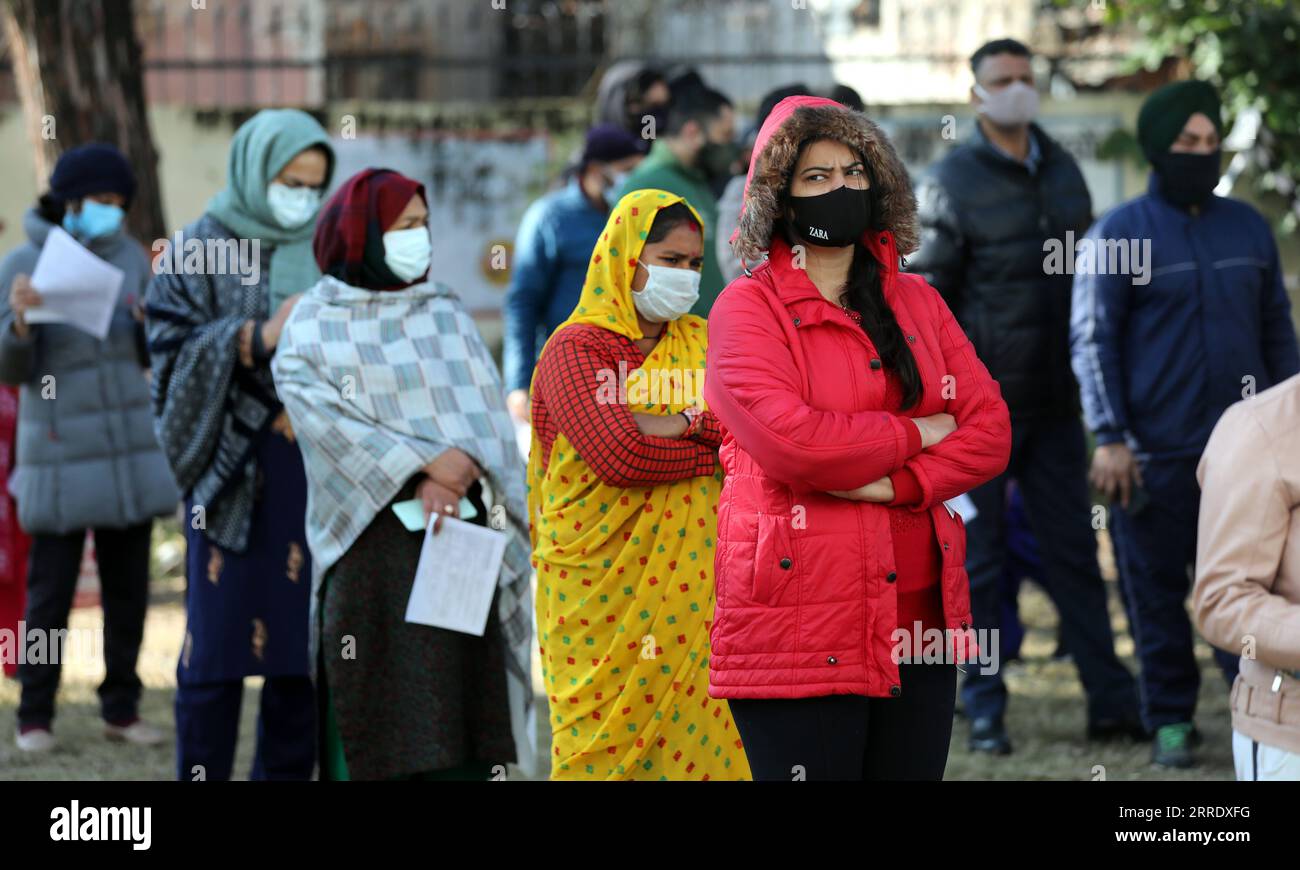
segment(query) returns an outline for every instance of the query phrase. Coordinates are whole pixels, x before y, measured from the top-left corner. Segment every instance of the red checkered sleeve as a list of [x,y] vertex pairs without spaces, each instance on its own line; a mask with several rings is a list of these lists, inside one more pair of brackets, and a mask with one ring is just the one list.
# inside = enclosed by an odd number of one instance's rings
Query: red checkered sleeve
[[713,450],[717,450],[721,446],[722,436],[721,425],[716,416],[710,411],[704,411],[699,417],[696,431],[687,436],[692,440],[709,447]]
[[[649,486],[715,473],[716,453],[713,448],[693,440],[664,438],[641,433],[627,404],[604,394],[617,387],[620,357],[614,344],[575,331],[572,336],[557,336],[539,362],[536,391],[543,396],[550,419],[602,482],[612,486]],[[640,363],[626,359],[628,370]]]

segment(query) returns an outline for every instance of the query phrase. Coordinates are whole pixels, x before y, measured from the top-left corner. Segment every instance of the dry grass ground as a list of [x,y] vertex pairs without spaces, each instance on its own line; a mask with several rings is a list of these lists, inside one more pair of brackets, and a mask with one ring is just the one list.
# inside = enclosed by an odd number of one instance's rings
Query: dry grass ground
[[[1206,645],[1198,642],[1197,655],[1203,677],[1197,725],[1206,737],[1199,768],[1183,772],[1160,771],[1149,764],[1149,744],[1090,744],[1084,740],[1085,714],[1081,690],[1072,663],[1050,659],[1055,642],[1056,615],[1044,593],[1026,583],[1019,601],[1028,632],[1023,647],[1024,661],[1007,665],[1005,674],[1012,693],[1007,722],[1015,748],[1014,755],[998,759],[966,752],[966,724],[961,718],[955,724],[947,779],[1049,779],[1082,780],[1096,778],[1095,766],[1103,765],[1106,779],[1229,779],[1233,778],[1226,688]],[[125,747],[107,743],[102,736],[95,689],[104,674],[100,662],[78,661],[64,669],[56,726],[60,747],[51,754],[34,757],[20,755],[12,745],[12,721],[18,698],[18,684],[0,678],[0,780],[168,780],[175,776],[171,730],[175,670],[184,624],[179,537],[170,525],[160,525],[156,535],[155,580],[139,670],[145,686],[142,715],[168,731],[169,741],[156,748]],[[251,764],[259,681],[250,678],[246,685],[235,777],[246,778]],[[1111,581],[1112,612],[1121,654],[1129,668],[1134,670],[1133,649]],[[94,629],[102,622],[98,608],[74,611],[72,627]],[[535,668],[535,685],[540,686],[540,673]],[[544,712],[545,698],[537,697]]]
[[[1047,780],[1087,780],[1099,777],[1093,768],[1101,764],[1106,780],[1233,780],[1227,685],[1212,658],[1210,647],[1198,639],[1196,653],[1202,676],[1196,724],[1206,739],[1199,751],[1200,766],[1188,771],[1168,771],[1150,765],[1150,743],[1090,743],[1084,739],[1086,720],[1083,693],[1070,660],[1055,661],[1050,658],[1056,642],[1056,613],[1045,594],[1031,584],[1025,584],[1020,596],[1021,615],[1028,629],[1022,650],[1024,660],[1004,665],[1004,675],[1011,693],[1006,722],[1015,750],[1013,754],[999,759],[966,751],[967,728],[964,719],[956,719],[946,777],[953,780],[1024,779]],[[1136,675],[1133,644],[1124,621],[1114,581],[1110,583],[1113,622],[1122,661]]]

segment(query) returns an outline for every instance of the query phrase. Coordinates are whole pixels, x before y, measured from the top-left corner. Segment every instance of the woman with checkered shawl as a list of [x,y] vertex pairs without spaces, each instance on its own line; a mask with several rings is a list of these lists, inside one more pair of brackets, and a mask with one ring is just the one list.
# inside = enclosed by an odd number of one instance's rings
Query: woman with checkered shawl
[[[402,258],[394,237],[428,231],[424,186],[389,170],[367,169],[348,180],[324,208],[313,243],[323,279],[305,295],[287,322],[273,365],[275,380],[304,453],[308,483],[307,535],[314,565],[313,635],[319,686],[326,700],[321,774],[325,779],[482,778],[516,760],[527,763],[531,693],[529,674],[530,623],[525,606],[530,572],[521,466],[497,368],[456,294]],[[424,535],[407,531],[390,507],[413,497],[422,500],[426,517],[455,512],[463,497],[474,505],[478,524],[491,523],[508,537],[496,598],[482,638],[404,621]],[[411,281],[395,273],[417,271]]]

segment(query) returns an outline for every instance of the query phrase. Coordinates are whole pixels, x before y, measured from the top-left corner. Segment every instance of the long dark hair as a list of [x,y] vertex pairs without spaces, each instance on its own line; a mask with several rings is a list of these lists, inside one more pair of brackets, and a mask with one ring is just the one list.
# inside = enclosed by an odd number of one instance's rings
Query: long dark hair
[[[919,402],[923,389],[915,358],[893,311],[884,299],[880,264],[860,240],[853,244],[853,257],[845,290],[845,304],[861,316],[861,327],[876,348],[884,365],[894,371],[899,380],[903,395],[901,409],[911,408]],[[781,203],[781,226],[788,242],[792,245],[804,243],[791,226],[786,199],[792,178],[787,180]],[[878,229],[880,215],[876,181],[870,166],[864,161],[870,186],[872,229]],[[801,155],[809,143],[817,140],[810,138],[801,143],[797,153]]]
[[846,305],[861,315],[861,326],[876,348],[884,365],[892,369],[898,377],[903,395],[901,409],[912,408],[921,399],[922,383],[914,355],[893,311],[884,299],[879,264],[870,251],[860,242],[856,242],[846,290]]

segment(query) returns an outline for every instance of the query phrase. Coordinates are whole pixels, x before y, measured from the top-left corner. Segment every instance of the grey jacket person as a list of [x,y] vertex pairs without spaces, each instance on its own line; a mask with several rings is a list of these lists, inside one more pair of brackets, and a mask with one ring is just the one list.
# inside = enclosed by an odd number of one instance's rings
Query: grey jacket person
[[8,486],[17,504],[19,522],[27,532],[57,534],[98,527],[123,528],[175,510],[180,496],[154,433],[148,386],[142,361],[141,328],[130,309],[141,297],[150,275],[148,256],[138,242],[122,231],[91,242],[88,250],[127,273],[105,341],[75,327],[63,324],[32,324],[27,339],[17,337],[8,300],[14,276],[32,273],[52,225],[32,209],[23,220],[29,240],[0,260],[0,382],[21,387],[15,469]]

